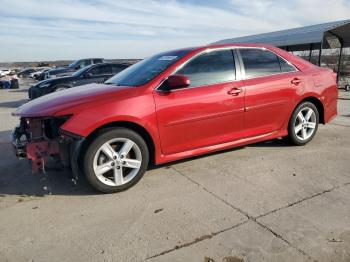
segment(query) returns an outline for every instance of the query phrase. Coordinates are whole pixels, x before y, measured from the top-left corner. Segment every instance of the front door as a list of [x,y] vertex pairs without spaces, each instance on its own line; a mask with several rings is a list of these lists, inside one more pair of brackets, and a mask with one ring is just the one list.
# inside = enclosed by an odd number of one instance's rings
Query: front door
[[235,65],[234,58],[232,50],[227,49],[208,52],[195,57],[187,63],[175,73],[185,75],[190,79],[191,83],[189,87],[168,92],[156,90],[154,93],[161,144],[163,154],[167,155],[226,142],[240,138],[244,132],[243,128],[244,116],[244,89],[242,81],[236,80]]

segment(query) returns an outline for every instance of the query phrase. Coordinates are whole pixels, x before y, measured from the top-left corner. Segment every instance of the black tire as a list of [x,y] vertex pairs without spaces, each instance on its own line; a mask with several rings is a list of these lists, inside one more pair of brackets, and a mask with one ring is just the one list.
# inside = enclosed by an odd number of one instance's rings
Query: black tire
[[[129,129],[120,127],[116,127],[114,128],[109,128],[99,131],[92,141],[88,145],[83,156],[83,169],[86,177],[91,186],[97,190],[104,193],[113,193],[123,191],[131,187],[137,183],[142,177],[146,171],[148,166],[149,158],[149,153],[147,145],[141,136],[137,133]],[[136,144],[140,150],[142,158],[141,165],[139,170],[135,177],[128,182],[124,184],[111,186],[101,182],[95,174],[93,164],[95,155],[102,145],[108,141],[116,138],[124,138],[130,140]]]
[[[306,145],[307,143],[311,141],[317,132],[318,128],[319,120],[319,113],[317,108],[313,103],[309,102],[301,102],[295,109],[289,121],[288,130],[288,135],[287,139],[288,141],[291,145],[300,146]],[[309,108],[313,110],[315,114],[315,127],[311,136],[304,140],[299,138],[296,134],[295,131],[295,122],[296,124],[298,114],[304,109],[306,109]]]

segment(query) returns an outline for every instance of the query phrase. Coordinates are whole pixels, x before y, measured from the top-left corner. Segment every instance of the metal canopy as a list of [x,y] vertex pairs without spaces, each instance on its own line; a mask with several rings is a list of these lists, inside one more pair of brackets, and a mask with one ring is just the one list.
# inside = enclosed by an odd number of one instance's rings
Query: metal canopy
[[344,21],[339,21],[303,27],[261,34],[249,36],[235,38],[222,40],[212,44],[219,44],[242,43],[261,43],[270,44],[278,47],[297,46],[303,46],[313,44],[319,44],[323,42],[324,35],[328,32],[333,35],[338,37],[341,42],[342,40],[343,47],[350,47],[350,20],[342,20]]

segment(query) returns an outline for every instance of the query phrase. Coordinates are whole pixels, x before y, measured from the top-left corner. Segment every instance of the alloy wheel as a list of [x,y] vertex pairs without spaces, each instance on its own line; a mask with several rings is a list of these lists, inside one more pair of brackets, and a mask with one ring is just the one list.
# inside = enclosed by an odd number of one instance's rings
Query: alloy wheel
[[133,179],[138,173],[141,167],[142,161],[142,154],[140,149],[136,143],[129,139],[125,138],[116,138],[110,140],[106,142],[96,151],[93,162],[93,169],[96,176],[103,184],[110,186],[118,186],[123,185],[127,183]]
[[299,112],[295,120],[294,129],[295,134],[297,138],[303,141],[308,139],[312,136],[315,131],[317,123],[316,124],[317,120],[316,115],[313,109],[309,107],[303,107]]

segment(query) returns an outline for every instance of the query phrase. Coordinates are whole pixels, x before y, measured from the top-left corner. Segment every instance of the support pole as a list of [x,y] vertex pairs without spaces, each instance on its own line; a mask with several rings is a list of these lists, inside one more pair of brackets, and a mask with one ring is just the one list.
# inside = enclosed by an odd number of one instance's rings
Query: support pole
[[337,77],[337,83],[339,84],[340,73],[341,67],[342,54],[343,50],[343,41],[344,40],[340,39],[339,38],[341,46],[340,47],[340,51],[338,64]]
[[319,55],[318,63],[320,67],[322,63],[322,53],[323,43],[324,35],[320,44]]
[[312,52],[313,45],[311,42],[310,47],[309,58],[309,62],[311,62]]

